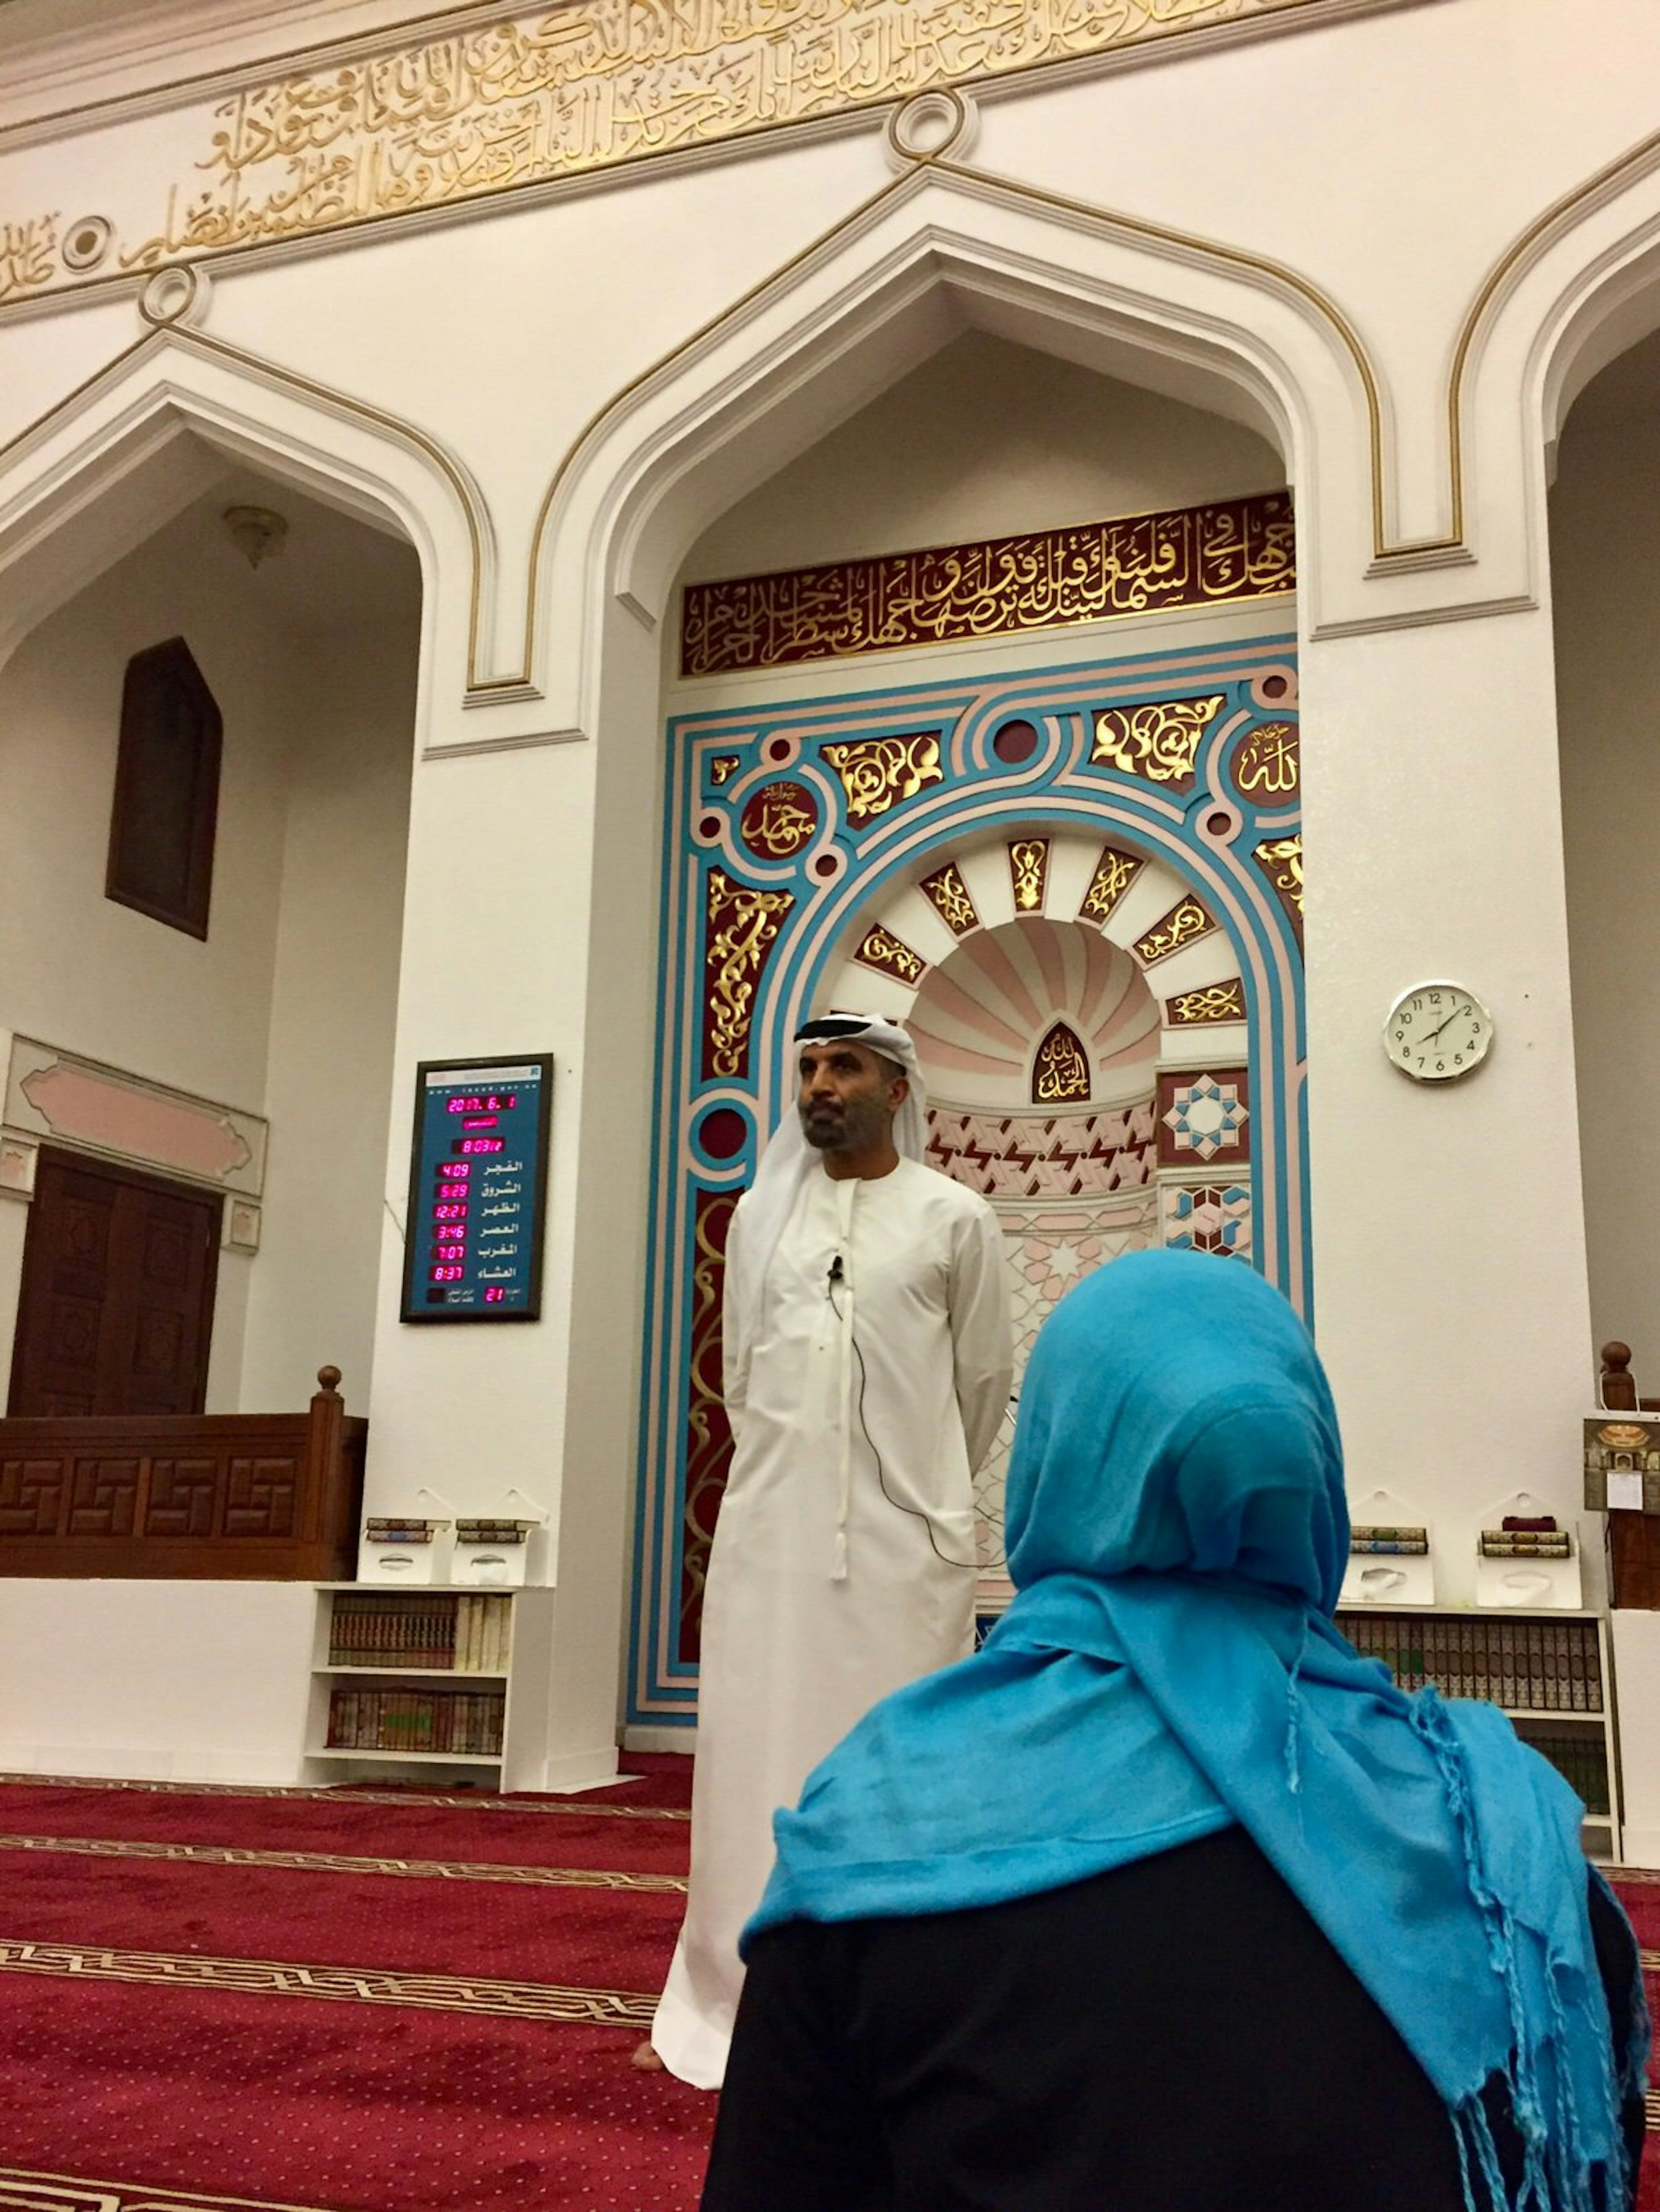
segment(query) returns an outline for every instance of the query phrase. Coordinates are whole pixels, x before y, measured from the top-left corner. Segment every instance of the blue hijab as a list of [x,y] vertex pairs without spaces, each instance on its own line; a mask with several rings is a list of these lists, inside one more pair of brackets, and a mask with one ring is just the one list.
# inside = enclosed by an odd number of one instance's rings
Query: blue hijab
[[775,1923],[939,1913],[1052,1890],[1237,1823],[1245,1828],[1402,2035],[1450,2109],[1471,2209],[1507,2203],[1479,2094],[1490,2075],[1505,2076],[1528,2155],[1520,2205],[1535,2212],[1595,2212],[1621,2199],[1623,2154],[1608,2012],[1591,1945],[1578,1798],[1493,1706],[1401,1692],[1380,1663],[1359,1657],[1332,1623],[1349,1540],[1336,1413],[1310,1338],[1284,1299],[1248,1268],[1213,1257],[1156,1252],[1115,1261],[1061,1302],[1033,1348],[1008,1477],[1006,1526],[1016,1599],[977,1655],[889,1697],[808,1778],[799,1809],[776,1814],[777,1866],[743,1942]]

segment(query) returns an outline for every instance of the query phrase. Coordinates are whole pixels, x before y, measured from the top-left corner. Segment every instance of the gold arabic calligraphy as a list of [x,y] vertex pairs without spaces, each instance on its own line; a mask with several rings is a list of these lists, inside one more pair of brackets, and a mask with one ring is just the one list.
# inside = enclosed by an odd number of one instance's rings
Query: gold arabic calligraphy
[[1258,793],[1274,797],[1297,793],[1300,771],[1298,726],[1292,722],[1276,721],[1263,724],[1249,733],[1235,755],[1232,774],[1236,788],[1243,795],[1255,796]]
[[[538,184],[897,99],[945,84],[994,77],[1200,30],[1295,11],[1307,0],[590,0],[589,5],[535,12],[243,92],[216,108],[202,190],[173,190],[161,228],[121,258],[127,267],[279,240]],[[29,289],[68,273],[55,261]]]
[[683,599],[681,673],[693,677],[1053,627],[1189,605],[1259,598],[1295,588],[1294,532],[1290,495],[1275,495],[815,568],[688,586]]
[[1064,1022],[1057,1021],[1044,1037],[1033,1064],[1032,1101],[1039,1105],[1087,1101],[1091,1089],[1090,1065],[1085,1048],[1075,1033]]

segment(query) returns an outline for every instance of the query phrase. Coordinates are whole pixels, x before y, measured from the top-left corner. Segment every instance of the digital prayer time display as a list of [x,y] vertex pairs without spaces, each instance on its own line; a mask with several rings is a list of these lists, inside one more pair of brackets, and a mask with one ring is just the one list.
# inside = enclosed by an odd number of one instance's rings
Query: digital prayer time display
[[405,1321],[507,1321],[539,1318],[542,1243],[553,1072],[550,1054],[514,1059],[421,1063],[417,1067],[402,1319]]

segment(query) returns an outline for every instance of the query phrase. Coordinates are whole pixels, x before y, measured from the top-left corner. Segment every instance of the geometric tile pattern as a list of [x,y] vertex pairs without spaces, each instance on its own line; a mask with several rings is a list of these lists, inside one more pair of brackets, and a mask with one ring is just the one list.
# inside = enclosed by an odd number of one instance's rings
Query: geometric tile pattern
[[1248,1155],[1246,1071],[1224,1068],[1219,1074],[1163,1074],[1159,1079],[1158,1158],[1161,1165],[1207,1164],[1224,1152],[1240,1161]]
[[1163,1242],[1166,1249],[1214,1253],[1250,1261],[1251,1256],[1252,1237],[1251,1194],[1246,1183],[1209,1185],[1166,1184],[1159,1191]]
[[658,1994],[572,1987],[433,1973],[391,1972],[384,1970],[158,1953],[84,1944],[70,1945],[0,1937],[0,1972],[246,1994],[272,1995],[542,2021],[648,2027],[654,2013]]
[[1154,1164],[1152,1101],[1092,1114],[1012,1115],[952,1112],[948,1107],[929,1109],[927,1155],[929,1163],[988,1198],[1064,1198],[1100,1194],[1146,1186]]
[[337,1854],[269,1850],[143,1840],[14,1835],[0,1835],[0,1851],[40,1852],[226,1866],[245,1866],[307,1872],[333,1872],[355,1876],[377,1875],[398,1878],[506,1883],[520,1885],[647,1892],[654,1893],[684,1893],[686,1879],[669,1874],[618,1872],[596,1869],[395,1859]]
[[[1126,1252],[1150,1248],[1157,1243],[1152,1191],[1121,1195],[1109,1203],[1064,1207],[997,1206],[1005,1237],[1015,1344],[1014,1391],[1018,1394],[1030,1352],[1040,1328],[1061,1297],[1076,1281]],[[982,1601],[1007,1595],[1003,1502],[1013,1421],[1007,1419],[974,1481]]]

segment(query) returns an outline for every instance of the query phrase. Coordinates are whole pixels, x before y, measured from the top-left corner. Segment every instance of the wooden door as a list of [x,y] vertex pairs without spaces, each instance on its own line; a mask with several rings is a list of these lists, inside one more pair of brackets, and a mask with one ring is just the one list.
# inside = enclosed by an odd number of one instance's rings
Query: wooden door
[[8,1412],[13,1417],[191,1414],[204,1410],[222,1201],[217,1196],[125,1169],[43,1148],[26,1241]]

